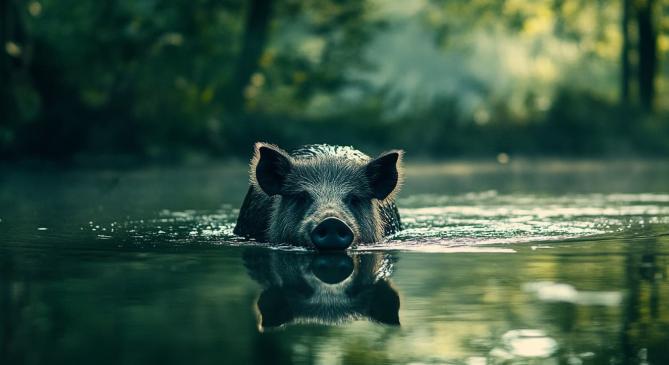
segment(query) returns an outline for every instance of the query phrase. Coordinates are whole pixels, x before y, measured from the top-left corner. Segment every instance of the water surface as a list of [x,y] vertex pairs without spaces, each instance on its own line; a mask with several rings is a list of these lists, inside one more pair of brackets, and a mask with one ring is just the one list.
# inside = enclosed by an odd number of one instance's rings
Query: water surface
[[237,211],[247,187],[246,167],[241,164],[167,169],[35,171],[4,168],[0,173],[0,363],[325,363],[436,363],[481,364],[514,363],[578,364],[669,363],[666,345],[669,341],[669,164],[661,161],[513,161],[508,166],[484,162],[410,165],[398,203],[406,229],[382,243],[358,248],[341,255],[324,255],[297,249],[268,247],[232,236]]

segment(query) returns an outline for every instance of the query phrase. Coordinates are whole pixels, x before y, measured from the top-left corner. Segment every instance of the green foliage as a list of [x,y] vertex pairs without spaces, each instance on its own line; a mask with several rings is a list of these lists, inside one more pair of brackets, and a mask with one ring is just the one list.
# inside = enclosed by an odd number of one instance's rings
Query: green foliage
[[[655,114],[617,105],[620,45],[619,4],[573,0],[532,2],[514,1],[434,1],[422,3],[335,0],[287,1],[138,0],[106,1],[45,0],[3,3],[2,63],[0,153],[5,160],[26,158],[69,159],[79,156],[123,156],[154,159],[179,159],[193,153],[215,156],[247,155],[252,141],[267,140],[289,146],[315,142],[354,144],[378,149],[399,146],[426,156],[480,155],[501,152],[580,155],[628,153],[662,154],[669,152],[669,133],[661,86]],[[658,5],[659,53],[664,58],[668,47],[663,10]],[[263,19],[249,19],[260,4],[270,9]],[[267,38],[248,36],[259,28],[266,29]],[[659,65],[658,86],[668,83]],[[242,49],[259,49],[257,61],[253,52],[242,55]]]

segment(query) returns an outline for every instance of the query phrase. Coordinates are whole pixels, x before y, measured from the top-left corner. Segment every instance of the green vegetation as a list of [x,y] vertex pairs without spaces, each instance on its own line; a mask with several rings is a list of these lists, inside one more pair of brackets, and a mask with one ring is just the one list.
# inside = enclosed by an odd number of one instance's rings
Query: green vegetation
[[0,159],[13,160],[29,158],[67,160],[88,156],[175,161],[191,155],[219,157],[247,156],[254,140],[272,141],[288,148],[306,143],[323,142],[354,145],[375,150],[397,146],[410,150],[415,157],[487,156],[499,153],[570,156],[663,155],[669,152],[669,0],[613,1],[549,0],[528,2],[519,0],[429,1],[332,0],[288,1],[258,0],[125,0],[117,1],[65,0],[17,1],[1,1],[0,74]]

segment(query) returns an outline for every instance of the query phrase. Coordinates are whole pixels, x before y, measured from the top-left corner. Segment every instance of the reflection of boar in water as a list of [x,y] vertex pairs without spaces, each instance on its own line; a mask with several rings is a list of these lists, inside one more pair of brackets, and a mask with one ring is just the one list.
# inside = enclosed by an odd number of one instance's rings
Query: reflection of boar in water
[[275,146],[257,142],[251,165],[251,185],[241,208],[234,233],[265,242],[286,243],[323,249],[344,249],[353,244],[379,242],[384,237],[401,229],[399,214],[394,203],[394,196],[399,189],[402,173],[401,166],[402,151],[391,151],[372,159],[358,150],[348,147],[321,145],[306,146],[289,154]]
[[399,297],[388,281],[392,271],[392,260],[389,255],[380,253],[358,253],[350,256],[343,252],[331,253],[285,252],[257,248],[248,250],[244,254],[244,262],[251,277],[264,287],[257,301],[260,329],[274,328],[289,324],[300,324],[313,323],[331,325],[337,325],[354,320],[367,319],[377,323],[392,325],[399,325]]

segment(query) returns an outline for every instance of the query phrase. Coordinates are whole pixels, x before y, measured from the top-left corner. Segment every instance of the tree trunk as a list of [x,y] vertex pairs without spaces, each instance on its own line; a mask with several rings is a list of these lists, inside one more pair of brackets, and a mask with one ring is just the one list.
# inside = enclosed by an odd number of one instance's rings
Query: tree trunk
[[620,100],[621,104],[625,106],[629,105],[630,83],[630,74],[629,43],[629,22],[630,0],[622,0],[622,17],[621,28],[623,40],[621,54],[621,79]]
[[249,5],[240,53],[232,87],[230,97],[227,103],[229,109],[233,111],[239,111],[243,109],[245,88],[246,88],[252,75],[257,69],[259,60],[265,47],[271,18],[272,4],[272,0],[251,0]]
[[8,123],[10,102],[9,100],[10,92],[10,73],[9,69],[10,65],[9,55],[6,51],[6,45],[9,39],[9,0],[0,0],[0,115],[4,122],[4,123]]
[[657,62],[657,36],[654,28],[653,19],[653,0],[645,0],[637,7],[637,18],[639,38],[638,42],[639,58],[639,69],[638,74],[639,94],[642,107],[647,111],[652,111],[655,93],[655,87],[654,83],[655,79]]
[[[3,124],[9,126],[16,121],[16,112],[17,108],[14,99],[14,81],[18,72],[23,71],[26,64],[27,44],[27,36],[25,27],[22,22],[19,5],[15,2],[10,0],[0,0],[0,128]],[[22,51],[17,54],[10,54],[9,42],[20,47]]]

